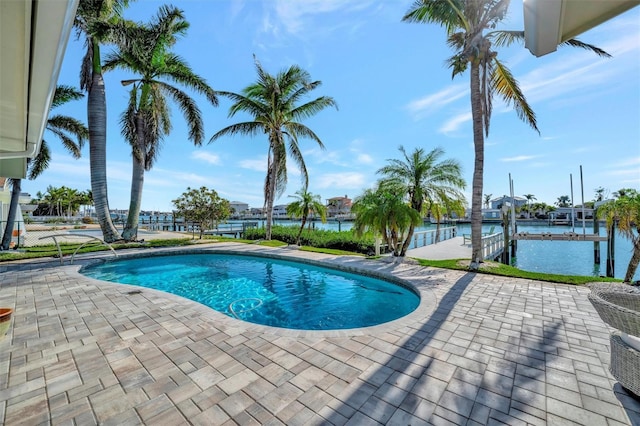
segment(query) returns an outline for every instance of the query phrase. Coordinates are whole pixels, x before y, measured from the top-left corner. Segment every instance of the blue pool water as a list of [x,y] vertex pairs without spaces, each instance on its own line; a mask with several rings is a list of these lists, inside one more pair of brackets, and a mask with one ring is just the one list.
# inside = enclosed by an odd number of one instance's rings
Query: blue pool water
[[284,328],[314,330],[348,329],[376,325],[399,318],[415,310],[419,303],[419,296],[407,288],[381,280],[368,277],[301,263],[250,256],[214,254],[189,254],[118,260],[86,267],[81,270],[83,274],[96,279],[151,288],[179,295],[201,303],[227,315],[254,323]]

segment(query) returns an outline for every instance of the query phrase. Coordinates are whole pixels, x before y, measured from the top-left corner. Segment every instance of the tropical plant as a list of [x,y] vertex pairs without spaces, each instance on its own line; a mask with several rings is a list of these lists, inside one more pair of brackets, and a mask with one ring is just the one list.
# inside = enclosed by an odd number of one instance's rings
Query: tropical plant
[[[449,45],[456,51],[448,61],[453,77],[463,73],[470,67],[470,96],[475,157],[473,178],[471,220],[472,226],[472,256],[470,270],[478,270],[482,257],[481,239],[482,235],[482,201],[484,158],[484,137],[488,136],[494,95],[498,95],[508,105],[513,105],[519,118],[523,120],[539,133],[535,115],[510,71],[497,57],[498,52],[493,48],[507,46],[516,41],[524,41],[524,31],[505,31],[495,30],[496,26],[505,18],[510,0],[415,0],[413,4],[402,20],[406,22],[433,23],[443,26],[447,32]],[[588,49],[602,56],[609,56],[607,53],[595,47],[573,39],[563,43],[573,46]]]
[[171,118],[167,98],[172,99],[179,107],[184,116],[189,132],[188,138],[196,145],[201,145],[204,138],[204,125],[201,112],[193,99],[185,92],[167,81],[179,84],[205,96],[213,105],[217,105],[217,98],[214,91],[205,80],[193,72],[184,60],[170,51],[180,35],[184,35],[189,27],[189,23],[185,19],[182,11],[174,7],[162,6],[149,24],[140,24],[127,28],[126,42],[118,43],[118,50],[107,55],[103,67],[104,72],[118,68],[140,75],[140,77],[122,81],[123,86],[131,86],[128,105],[121,117],[121,132],[132,148],[133,166],[129,212],[122,236],[125,241],[136,240],[145,171],[150,171],[158,157],[163,138],[171,132]]
[[123,10],[128,6],[130,0],[82,0],[78,4],[74,25],[78,37],[84,37],[86,50],[82,61],[80,75],[80,87],[88,93],[87,106],[88,117],[91,187],[94,197],[95,209],[105,242],[112,242],[120,239],[119,233],[112,222],[109,209],[107,186],[106,157],[106,138],[107,130],[106,115],[107,111],[106,102],[105,83],[102,75],[101,56],[101,46],[121,38],[121,31],[117,31],[120,25]]
[[287,214],[296,218],[301,218],[301,226],[296,239],[296,244],[300,246],[300,237],[308,219],[311,214],[317,215],[321,219],[322,223],[326,223],[327,208],[322,203],[320,195],[315,195],[309,192],[306,186],[296,192],[294,196],[289,196],[297,199],[287,206]]
[[567,195],[563,195],[559,197],[558,197],[556,202],[555,203],[558,207],[562,207],[565,208],[570,206],[571,200],[569,196]]
[[532,194],[525,194],[524,196],[526,200],[526,209],[528,217],[530,216],[532,200],[533,201],[538,199]]
[[394,257],[403,256],[407,249],[406,245],[411,242],[404,237],[410,228],[417,226],[422,220],[420,213],[406,202],[404,192],[394,192],[395,187],[380,185],[375,190],[369,189],[354,200],[351,210],[355,217],[353,228],[359,237],[366,231],[373,232],[376,237],[380,237],[384,240]]
[[324,150],[324,145],[318,136],[308,127],[299,121],[309,117],[330,106],[338,107],[332,97],[322,96],[303,104],[298,103],[314,89],[321,85],[321,81],[312,81],[309,74],[296,65],[291,66],[274,76],[266,72],[254,56],[258,80],[244,89],[241,94],[230,92],[217,92],[221,95],[228,97],[234,102],[229,111],[229,118],[240,112],[247,112],[254,120],[234,124],[224,128],[212,136],[210,143],[224,136],[266,134],[268,138],[267,172],[264,188],[266,219],[266,239],[271,240],[271,232],[274,200],[284,192],[287,182],[286,160],[288,154],[298,166],[301,172],[303,186],[308,186],[308,174],[299,143],[299,138],[308,138],[314,141]]
[[484,194],[484,205],[486,209],[489,209],[490,207],[491,198],[493,194]]
[[185,221],[194,222],[199,223],[200,232],[199,237],[201,240],[205,230],[216,228],[219,222],[228,218],[231,211],[229,201],[220,197],[216,191],[203,186],[196,190],[189,187],[180,197],[172,201],[177,210],[177,215],[184,217]]
[[[81,150],[90,133],[84,124],[75,118],[63,115],[55,115],[48,118],[45,129],[55,135],[61,140],[63,147],[69,151],[75,159],[81,156]],[[12,192],[6,225],[0,245],[0,249],[7,250],[10,245],[21,188],[21,179],[11,179]],[[50,158],[50,150],[47,142],[43,139],[41,145],[41,149],[34,159],[29,160],[27,175],[28,179],[35,179],[48,167]],[[55,90],[51,105],[51,110],[69,102],[83,97],[82,93],[70,86],[60,85]]]
[[[467,186],[461,175],[462,171],[460,165],[455,159],[441,159],[445,152],[440,148],[435,148],[427,153],[421,148],[416,148],[411,154],[407,153],[402,145],[398,148],[402,154],[403,159],[387,159],[387,165],[380,168],[377,173],[382,175],[381,186],[388,188],[393,193],[407,194],[410,207],[414,209],[421,218],[426,211],[426,207],[435,212],[435,205],[445,207],[449,205],[453,205],[454,201],[464,204],[464,196],[461,191]],[[411,224],[407,231],[400,256],[405,256],[415,229],[415,225]]]
[[615,224],[620,233],[632,242],[633,252],[623,281],[630,284],[640,263],[640,193],[633,189],[625,189],[623,195],[614,200],[610,200],[598,207],[597,212],[599,218],[606,219],[607,227],[610,231]]
[[594,190],[595,192],[595,197],[594,201],[599,202],[603,201],[607,198],[608,194],[608,190],[602,187],[599,187]]

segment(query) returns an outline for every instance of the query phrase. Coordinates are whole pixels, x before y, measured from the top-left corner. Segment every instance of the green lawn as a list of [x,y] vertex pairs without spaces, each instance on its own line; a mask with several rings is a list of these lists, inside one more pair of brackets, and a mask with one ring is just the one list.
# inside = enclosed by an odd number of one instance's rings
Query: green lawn
[[[623,280],[588,276],[577,276],[542,273],[524,271],[508,265],[504,265],[496,262],[485,262],[481,267],[479,273],[559,283],[580,285],[596,281],[620,282]],[[184,239],[150,240],[143,243],[111,244],[115,250],[134,248],[174,247],[210,242],[231,242],[261,245],[271,247],[287,246],[287,243],[276,240],[244,240],[222,237],[214,237],[201,240]],[[58,252],[56,246],[52,244],[44,246],[30,247],[19,250],[12,250],[0,252],[0,262],[24,259],[52,257],[58,257]],[[468,260],[432,260],[416,259],[420,265],[441,268],[459,270],[468,270]],[[305,251],[323,253],[334,255],[349,255],[362,256],[364,254],[342,250],[302,246],[300,250]],[[105,245],[89,244],[77,252],[84,253],[108,250]],[[61,244],[63,256],[70,256],[81,244],[77,243]]]

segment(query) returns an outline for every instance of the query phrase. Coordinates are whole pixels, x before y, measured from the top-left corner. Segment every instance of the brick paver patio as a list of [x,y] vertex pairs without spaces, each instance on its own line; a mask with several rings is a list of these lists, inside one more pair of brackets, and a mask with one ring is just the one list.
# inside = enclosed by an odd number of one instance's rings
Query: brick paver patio
[[319,425],[525,424],[540,425],[617,425],[640,424],[640,404],[625,393],[608,372],[609,353],[608,330],[587,300],[588,288],[366,260],[247,245],[215,244],[205,249],[214,251],[229,249],[292,256],[404,279],[419,289],[423,301],[415,312],[399,320],[371,328],[344,331],[314,332],[277,329],[240,322],[189,300],[157,291],[96,281],[78,273],[79,266],[92,260],[82,256],[71,265],[52,260],[0,264],[0,306],[16,308],[11,330],[0,342],[0,424],[88,424]]

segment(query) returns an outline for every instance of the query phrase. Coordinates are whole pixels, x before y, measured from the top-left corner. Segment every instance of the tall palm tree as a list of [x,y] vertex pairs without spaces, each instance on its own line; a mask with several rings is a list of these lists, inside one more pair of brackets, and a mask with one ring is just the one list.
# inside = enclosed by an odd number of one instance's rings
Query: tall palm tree
[[300,240],[302,232],[309,216],[313,213],[319,216],[323,224],[326,222],[327,208],[322,202],[320,196],[308,192],[308,188],[306,186],[297,191],[293,197],[297,200],[287,205],[287,214],[293,217],[301,218],[301,226],[296,239],[296,244],[300,246]]
[[[89,135],[89,131],[83,123],[72,117],[61,115],[56,115],[49,117],[45,128],[59,138],[64,146],[76,159],[80,157],[82,148]],[[0,249],[7,250],[10,246],[21,187],[21,179],[11,179],[12,191],[7,222],[0,245]],[[50,150],[47,142],[43,139],[41,145],[41,149],[35,158],[29,161],[27,177],[32,180],[36,178],[48,167],[50,159]],[[68,102],[82,98],[83,94],[74,88],[69,86],[61,85],[56,88],[51,106],[51,110]]]
[[394,257],[400,257],[402,253],[407,251],[405,246],[409,242],[403,237],[409,229],[419,224],[422,219],[419,213],[406,202],[404,192],[400,192],[398,187],[379,185],[375,190],[369,189],[354,200],[351,210],[355,216],[354,229],[357,235],[361,235],[366,231],[372,231],[376,237],[382,237],[391,251]]
[[[508,68],[496,58],[498,53],[492,46],[502,47],[524,39],[524,31],[500,31],[494,29],[506,16],[510,0],[416,0],[402,19],[406,22],[433,23],[443,26],[448,34],[448,43],[456,52],[447,62],[452,70],[452,77],[461,74],[470,68],[470,93],[475,159],[473,177],[471,222],[472,226],[472,255],[470,270],[477,270],[482,260],[481,238],[482,234],[482,203],[484,156],[484,137],[488,135],[494,94],[499,95],[507,105],[513,104],[518,116],[535,130],[539,132],[534,112],[527,102],[515,79]],[[609,56],[606,52],[594,46],[572,39],[563,43],[590,50],[601,56]]]
[[185,119],[189,132],[188,138],[196,145],[201,145],[204,139],[204,125],[201,112],[196,103],[187,93],[171,83],[176,83],[205,96],[214,106],[218,104],[215,92],[204,79],[196,74],[183,59],[171,52],[171,48],[180,36],[185,34],[189,26],[181,10],[170,6],[162,6],[149,24],[129,27],[125,43],[118,43],[119,49],[106,57],[103,67],[105,71],[120,68],[139,75],[139,77],[122,81],[123,86],[131,86],[128,105],[121,117],[122,134],[132,147],[133,166],[130,203],[127,221],[122,234],[123,239],[130,241],[136,239],[141,203],[145,171],[151,170],[159,154],[161,143],[171,130],[171,118],[168,106],[168,98],[177,104]]
[[[461,175],[462,169],[458,161],[451,159],[440,160],[445,152],[440,148],[436,148],[427,153],[423,148],[417,148],[409,155],[405,150],[401,145],[399,149],[404,159],[387,159],[388,164],[380,168],[377,173],[382,175],[381,185],[394,187],[393,192],[407,194],[409,204],[421,217],[425,212],[425,202],[446,205],[452,200],[464,200],[464,196],[461,191],[467,186]],[[400,256],[405,256],[416,226],[410,224]]]
[[82,62],[80,76],[80,87],[88,93],[87,107],[89,132],[91,187],[94,197],[95,209],[105,242],[112,242],[118,240],[120,236],[111,219],[108,201],[106,163],[106,150],[107,116],[105,86],[102,74],[101,57],[100,52],[101,46],[117,38],[113,31],[115,24],[121,21],[122,12],[129,5],[129,0],[81,0],[78,5],[74,26],[79,37],[83,37],[85,41],[86,52]]
[[597,208],[598,217],[606,219],[608,229],[610,229],[615,222],[619,231],[632,242],[633,248],[633,252],[623,281],[630,284],[640,263],[640,193],[633,189],[625,189],[623,195],[614,200],[607,201]]
[[230,107],[229,118],[240,112],[245,112],[252,116],[253,120],[234,124],[222,129],[212,136],[210,143],[224,136],[237,134],[254,136],[260,133],[266,133],[268,137],[268,150],[267,173],[264,186],[265,206],[267,216],[266,239],[270,241],[274,200],[284,192],[287,182],[286,160],[288,154],[298,166],[301,172],[304,187],[308,185],[308,174],[299,143],[299,138],[308,138],[314,141],[324,150],[324,145],[318,136],[309,128],[299,121],[307,118],[330,106],[338,107],[333,98],[322,96],[303,104],[298,103],[311,91],[321,85],[321,81],[312,81],[310,75],[299,67],[294,65],[274,76],[266,72],[254,56],[258,77],[258,81],[246,87],[241,94],[229,92],[217,92],[228,97],[235,103]]

